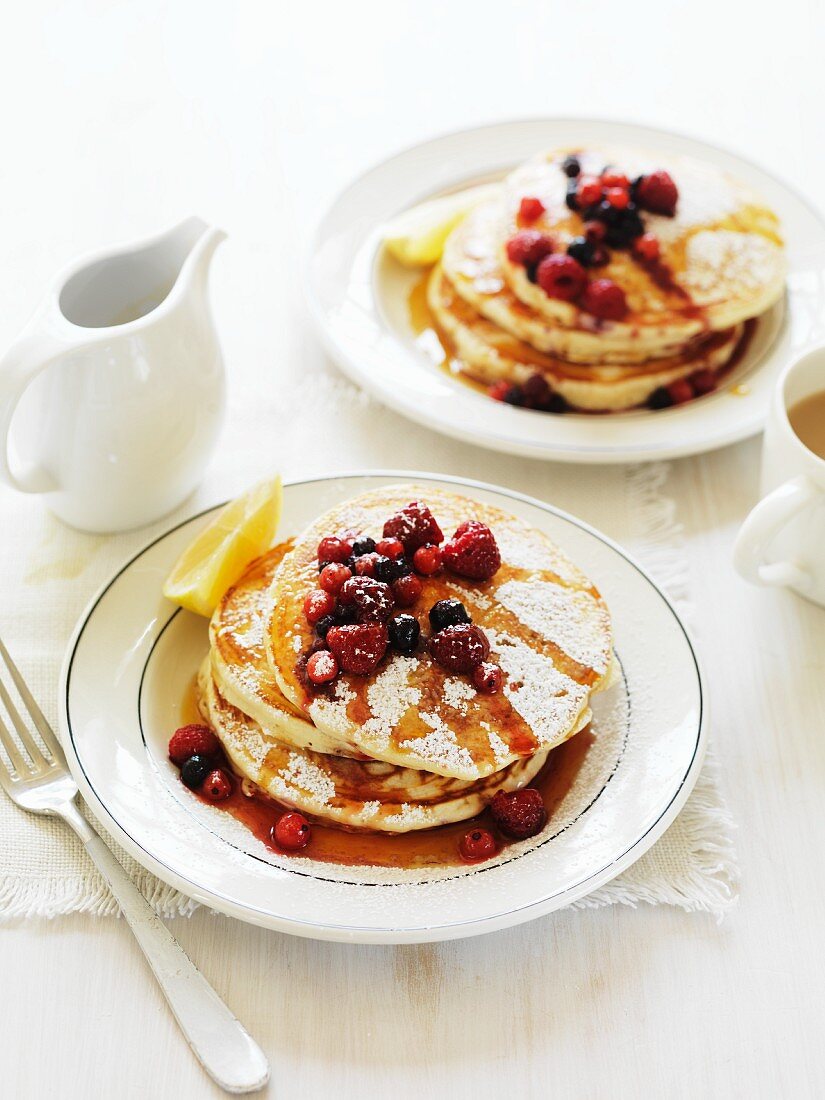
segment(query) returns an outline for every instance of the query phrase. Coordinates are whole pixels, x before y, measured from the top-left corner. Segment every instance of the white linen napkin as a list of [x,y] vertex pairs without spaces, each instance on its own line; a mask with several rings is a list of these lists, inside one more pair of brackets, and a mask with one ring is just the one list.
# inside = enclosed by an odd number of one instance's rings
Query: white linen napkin
[[[686,548],[682,543],[674,503],[665,495],[667,466],[585,467],[555,465],[500,455],[440,437],[387,411],[321,364],[308,375],[295,365],[293,383],[246,394],[231,411],[224,440],[201,491],[177,514],[143,531],[116,536],[90,536],[68,529],[46,513],[39,501],[0,489],[0,589],[4,594],[2,636],[49,720],[56,726],[58,676],[62,656],[76,620],[97,588],[149,539],[179,519],[238,492],[263,475],[279,468],[287,479],[326,472],[383,467],[459,474],[501,484],[534,495],[581,517],[628,547],[690,618]],[[735,902],[737,870],[732,841],[733,824],[720,792],[712,752],[693,793],[672,827],[638,862],[610,883],[578,902],[577,906],[671,904],[720,916]],[[57,820],[27,815],[0,793],[0,920],[79,912],[112,916],[119,907],[71,832]],[[165,916],[188,915],[197,904],[141,867],[107,836],[109,843],[149,901]]]

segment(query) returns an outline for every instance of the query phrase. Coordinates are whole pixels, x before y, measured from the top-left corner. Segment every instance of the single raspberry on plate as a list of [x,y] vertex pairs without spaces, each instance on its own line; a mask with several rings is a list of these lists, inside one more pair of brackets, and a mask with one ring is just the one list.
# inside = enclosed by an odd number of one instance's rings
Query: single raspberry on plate
[[387,628],[380,624],[358,624],[330,628],[326,640],[342,671],[359,675],[366,675],[373,671],[385,654],[389,641]]
[[215,769],[208,774],[200,789],[202,794],[212,802],[218,802],[227,799],[232,791],[232,784],[227,774],[221,769]]
[[429,544],[417,549],[413,556],[413,565],[416,571],[422,575],[427,576],[434,575],[440,569],[442,557],[440,547]]
[[506,250],[508,258],[511,262],[525,267],[532,268],[544,258],[553,252],[554,243],[551,238],[537,230],[525,229],[517,232],[506,242]]
[[307,846],[311,838],[311,827],[304,816],[296,812],[289,812],[281,816],[271,831],[272,840],[280,847],[286,850],[300,850]]
[[340,602],[345,606],[352,606],[355,610],[357,623],[386,623],[391,616],[395,602],[390,585],[375,578],[364,576],[357,576],[346,580],[339,593]]
[[444,538],[443,534],[431,511],[424,503],[413,501],[407,505],[385,522],[382,533],[385,539],[398,539],[403,545],[406,552],[411,554],[420,547],[428,543],[440,544]]
[[658,170],[640,178],[636,183],[634,189],[636,202],[642,208],[651,212],[673,217],[679,197],[678,188],[669,173],[663,170]]
[[326,537],[320,541],[317,551],[318,560],[322,562],[334,562],[345,563],[352,553],[352,540],[335,537]]
[[337,660],[329,650],[319,650],[310,655],[306,663],[306,674],[310,682],[315,685],[320,685],[328,683],[335,679],[339,670]]
[[545,258],[539,263],[536,274],[537,283],[549,297],[567,301],[571,301],[580,295],[588,279],[585,270],[579,262],[571,256],[563,254],[554,254]]
[[497,853],[497,845],[494,837],[488,830],[476,828],[464,834],[459,843],[459,853],[466,862],[476,862],[490,858]]
[[221,747],[217,737],[210,727],[200,724],[188,724],[177,729],[169,740],[168,752],[170,760],[180,768],[191,756],[211,756],[219,752]]
[[429,651],[434,660],[448,671],[460,673],[470,673],[488,657],[490,650],[489,642],[484,632],[478,626],[467,624],[456,624],[445,628],[432,636],[429,642]]
[[539,198],[531,196],[526,196],[521,199],[519,207],[518,220],[520,224],[528,224],[537,220],[545,210],[545,206]]
[[459,575],[478,580],[488,580],[496,573],[501,564],[501,556],[493,532],[486,524],[471,520],[460,525],[452,538],[442,548],[442,560],[448,569]]
[[597,279],[587,284],[581,299],[581,305],[584,310],[601,319],[620,320],[626,316],[628,307],[624,291],[610,279]]
[[533,788],[525,788],[518,791],[510,792],[498,791],[489,806],[496,825],[506,834],[516,839],[522,839],[536,835],[544,826],[547,816],[540,792]]

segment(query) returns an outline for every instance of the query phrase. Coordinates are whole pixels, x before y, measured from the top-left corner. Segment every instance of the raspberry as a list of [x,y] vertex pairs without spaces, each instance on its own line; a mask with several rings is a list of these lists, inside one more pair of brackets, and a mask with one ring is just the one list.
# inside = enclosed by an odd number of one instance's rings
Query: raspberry
[[331,562],[323,568],[319,576],[319,585],[324,591],[334,595],[338,593],[344,582],[352,576],[352,572],[347,566],[340,563]]
[[432,636],[429,642],[429,651],[434,660],[449,672],[470,673],[487,658],[490,650],[489,642],[483,631],[477,626],[462,623],[449,626]]
[[375,552],[369,552],[356,559],[353,567],[356,575],[362,576],[373,577],[375,572],[375,564],[380,556]]
[[409,607],[415,604],[421,595],[422,591],[422,584],[418,577],[413,574],[410,574],[400,578],[393,583],[392,588],[395,598],[396,605],[400,607]]
[[519,791],[507,793],[501,790],[496,793],[490,805],[491,812],[496,825],[506,834],[517,839],[523,839],[537,834],[544,826],[547,816],[540,792],[533,788],[526,788]]
[[623,210],[629,205],[630,201],[629,191],[627,189],[618,187],[611,187],[606,190],[605,197],[610,206],[616,209]]
[[705,369],[696,372],[690,376],[689,381],[696,395],[705,395],[716,389],[716,377],[712,371]]
[[520,224],[528,224],[537,220],[546,209],[541,200],[535,197],[526,196],[521,199],[518,216],[518,220]]
[[319,561],[346,563],[352,552],[352,541],[334,537],[328,537],[321,540],[318,547],[317,556]]
[[282,849],[295,851],[305,848],[311,839],[311,829],[309,823],[300,813],[290,812],[282,815],[271,831],[272,840]]
[[528,229],[519,231],[507,241],[506,248],[508,259],[513,263],[532,268],[553,251],[553,240],[537,230]]
[[633,242],[633,252],[639,259],[650,261],[657,259],[660,253],[660,242],[656,235],[652,233],[645,233]]
[[627,304],[624,292],[617,284],[607,279],[598,279],[589,283],[585,289],[581,299],[582,308],[600,319],[619,320],[624,318],[627,312]]
[[413,556],[413,565],[417,572],[425,576],[431,576],[438,572],[441,567],[441,563],[442,557],[440,548],[434,545],[428,544],[416,550]]
[[201,787],[201,793],[212,802],[218,802],[228,798],[232,791],[232,784],[226,773],[220,769],[215,769],[208,774]]
[[454,573],[477,580],[488,580],[495,574],[501,564],[501,556],[494,536],[488,525],[475,521],[469,521],[460,525],[451,540],[445,544],[442,553],[444,564]]
[[505,401],[507,395],[510,389],[510,383],[504,380],[500,380],[489,387],[488,391],[488,395],[495,400],[501,401]]
[[666,389],[671,399],[672,404],[677,405],[683,404],[693,399],[695,395],[692,387],[690,383],[687,379],[677,379],[669,384]]
[[388,645],[388,635],[387,628],[380,624],[357,624],[330,628],[327,634],[327,643],[343,671],[360,675],[366,675],[373,671],[385,653]]
[[665,170],[658,170],[640,178],[635,186],[635,198],[638,205],[650,212],[671,216],[675,213],[675,209],[678,201],[678,189],[672,177]]
[[304,600],[303,608],[306,619],[309,623],[314,624],[324,617],[332,612],[335,607],[335,598],[330,592],[318,589],[309,593]]
[[433,631],[440,631],[448,626],[462,623],[469,624],[471,619],[464,605],[455,598],[450,597],[436,602],[429,611],[429,620]]
[[578,261],[567,255],[558,254],[545,257],[537,267],[536,278],[538,283],[548,296],[565,301],[571,301],[577,297],[585,286],[587,277],[584,269]]
[[306,674],[311,683],[318,685],[328,683],[335,679],[339,671],[336,659],[328,650],[318,650],[308,658],[306,665]]
[[576,190],[576,197],[580,206],[587,207],[592,206],[600,201],[602,194],[602,186],[601,181],[591,176],[583,176],[579,178]]
[[351,578],[345,582],[340,591],[339,596],[341,603],[346,606],[353,606],[356,613],[356,622],[360,624],[369,623],[386,623],[391,616],[394,605],[392,590],[389,585],[377,579],[359,576]]
[[630,182],[628,178],[625,174],[613,169],[606,169],[601,176],[601,183],[606,188],[620,188],[628,190],[630,186]]
[[397,539],[391,539],[382,539],[375,545],[375,550],[378,554],[394,560],[400,557],[404,554],[404,545]]
[[502,688],[503,676],[500,666],[487,662],[483,662],[474,669],[472,676],[472,681],[477,690],[484,694],[495,694]]
[[490,858],[496,854],[497,848],[495,839],[489,831],[482,829],[475,829],[463,835],[459,843],[459,853],[466,862],[476,862]]
[[408,553],[412,553],[419,547],[428,543],[440,544],[444,538],[443,534],[430,509],[423,503],[414,500],[385,522],[382,535],[386,538],[398,539]]
[[189,724],[177,729],[170,739],[168,749],[169,759],[180,768],[190,758],[194,756],[212,756],[219,752],[221,747],[218,738],[208,726],[197,724]]

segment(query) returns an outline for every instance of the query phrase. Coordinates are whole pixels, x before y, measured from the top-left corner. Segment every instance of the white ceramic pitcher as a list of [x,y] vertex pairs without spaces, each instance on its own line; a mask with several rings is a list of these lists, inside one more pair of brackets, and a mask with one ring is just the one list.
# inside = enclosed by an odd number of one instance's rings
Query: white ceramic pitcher
[[208,302],[207,279],[212,254],[226,234],[193,216],[163,234],[125,247],[101,251],[78,260],[58,276],[22,334],[0,362],[0,479],[23,492],[44,494],[48,508],[70,525],[93,532],[111,532],[145,525],[177,507],[198,484],[217,437],[226,403],[223,361]]

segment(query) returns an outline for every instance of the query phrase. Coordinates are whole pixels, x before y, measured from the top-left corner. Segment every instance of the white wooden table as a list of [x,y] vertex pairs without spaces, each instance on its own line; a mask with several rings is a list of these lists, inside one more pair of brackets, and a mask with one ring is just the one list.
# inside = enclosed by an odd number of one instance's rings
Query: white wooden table
[[[752,156],[821,198],[825,159],[821,139],[824,11],[800,0],[785,0],[780,11],[714,2],[597,4],[457,2],[245,4],[33,0],[8,14],[0,44],[3,156],[0,255],[0,344],[12,339],[56,267],[86,248],[149,232],[193,211],[223,225],[231,235],[212,292],[235,395],[223,455],[239,446],[238,393],[255,386],[272,424],[270,461],[292,474],[317,470],[312,452],[278,452],[279,378],[296,379],[321,356],[303,313],[295,278],[311,217],[347,176],[399,147],[438,131],[500,118],[549,113],[623,117],[689,131]],[[724,924],[668,908],[562,913],[504,933],[445,945],[398,948],[350,947],[288,938],[205,913],[174,924],[182,944],[266,1049],[274,1067],[269,1096],[336,1097],[448,1095],[454,1098],[575,1096],[810,1097],[825,1094],[822,853],[825,849],[825,614],[787,594],[752,590],[734,576],[729,559],[734,531],[756,496],[759,444],[674,464],[669,488],[680,500],[714,714],[713,734],[736,818],[743,879],[740,906]],[[216,1094],[191,1059],[124,925],[80,916],[0,929],[0,1094],[22,1100],[124,1096],[177,1100]],[[439,448],[439,467],[528,488],[541,473],[536,464],[446,443],[398,419],[396,454],[352,438],[339,463],[427,466],[427,448]],[[18,579],[0,578],[3,611],[15,609]],[[46,604],[37,620],[16,625],[28,638],[49,629]]]

